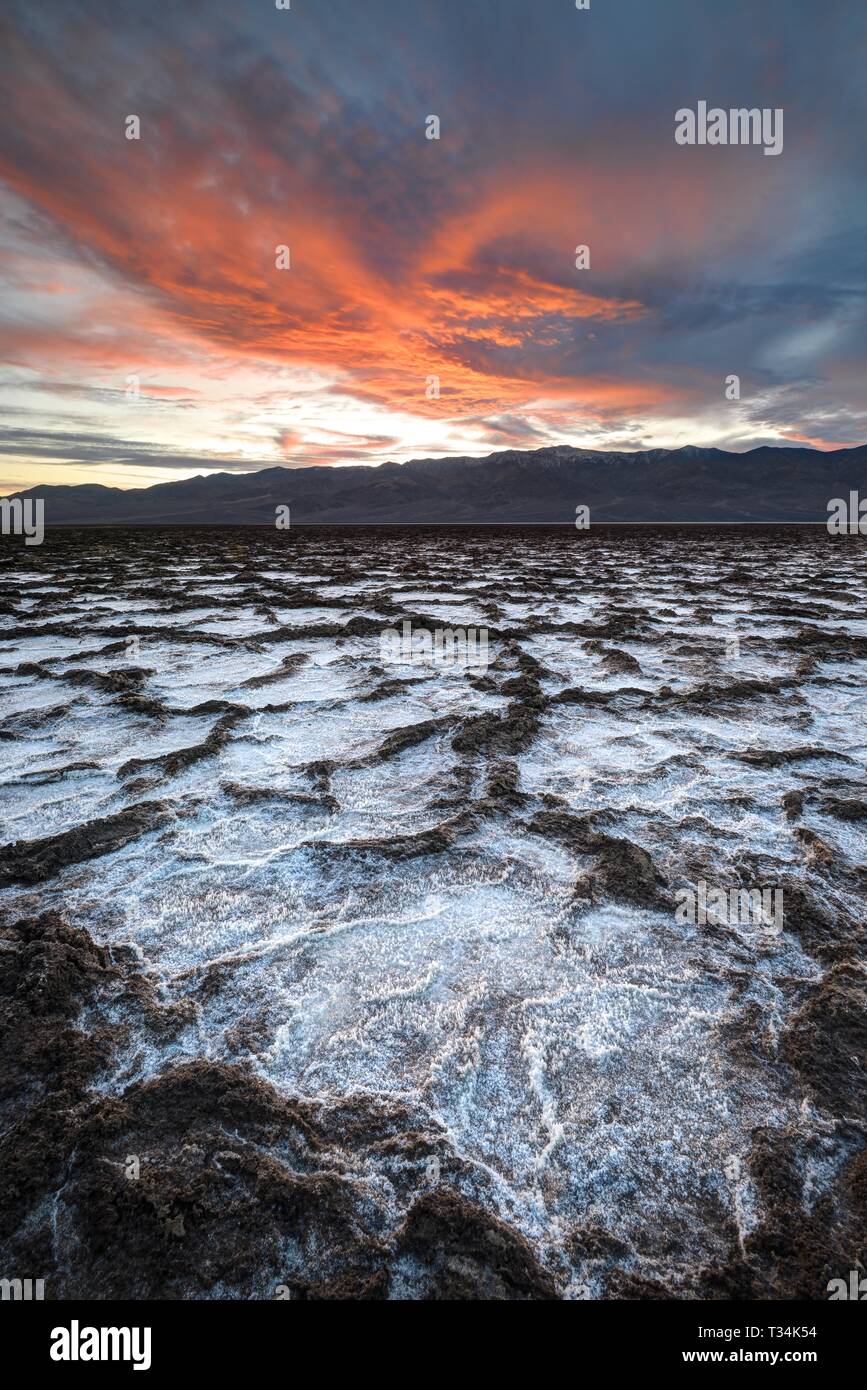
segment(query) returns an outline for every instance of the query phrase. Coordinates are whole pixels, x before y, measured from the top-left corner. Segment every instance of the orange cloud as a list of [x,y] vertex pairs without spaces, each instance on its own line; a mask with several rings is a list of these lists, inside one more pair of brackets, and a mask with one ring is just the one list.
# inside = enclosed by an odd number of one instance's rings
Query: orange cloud
[[[161,52],[161,70],[173,91],[190,91],[183,105],[154,98],[142,111],[142,139],[128,142],[122,131],[128,91],[123,81],[82,99],[68,75],[20,33],[8,33],[14,106],[33,115],[0,153],[0,177],[40,217],[51,259],[85,262],[99,282],[75,293],[54,319],[10,323],[2,334],[11,361],[43,376],[152,374],[173,384],[141,383],[142,395],[172,402],[201,396],[191,381],[210,371],[231,381],[243,369],[309,368],[322,375],[320,421],[271,430],[267,443],[286,458],[374,457],[393,440],[360,424],[358,435],[326,431],[337,394],[376,411],[456,424],[506,412],[533,413],[552,429],[674,409],[696,390],[683,373],[661,380],[633,352],[634,335],[651,329],[658,310],[632,288],[648,267],[689,266],[704,257],[725,208],[729,244],[753,229],[767,192],[767,161],[698,167],[672,146],[662,163],[650,168],[637,141],[602,161],[537,145],[478,168],[426,148],[418,211],[390,168],[377,133],[362,122],[351,132],[356,164],[343,167],[351,110],[326,90],[315,113],[263,59],[255,67],[255,95],[264,90],[262,118],[248,86],[243,93],[198,86],[179,50]],[[38,257],[26,268],[26,284],[66,288],[66,279],[42,274]],[[87,42],[112,42],[79,28],[69,58],[85,59]],[[270,117],[270,100],[293,119],[285,139]],[[308,157],[317,121],[334,124],[329,137]],[[591,247],[591,270],[575,269],[575,247]],[[291,270],[275,265],[279,246],[290,247]]]

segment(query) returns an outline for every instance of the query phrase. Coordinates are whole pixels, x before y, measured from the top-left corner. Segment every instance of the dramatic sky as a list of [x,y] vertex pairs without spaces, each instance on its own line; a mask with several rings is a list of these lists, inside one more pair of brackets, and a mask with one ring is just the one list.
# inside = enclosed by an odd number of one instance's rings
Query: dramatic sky
[[[570,0],[292,0],[288,11],[264,0],[4,0],[0,28],[0,360],[0,492],[35,483],[95,481],[130,487],[211,470],[353,463],[566,443],[613,449],[709,443],[740,450],[765,442],[835,447],[867,441],[867,4],[862,0],[596,0],[584,12]],[[711,106],[784,109],[784,152],[768,158],[760,147],[678,146],[674,112],[704,100]],[[740,375],[741,400],[725,400],[725,378]],[[140,117],[141,140],[125,139],[127,116]],[[428,116],[440,117],[441,140],[425,139]],[[575,268],[577,245],[590,246],[590,269]],[[279,245],[290,246],[291,270],[274,266]],[[430,376],[440,378],[439,399],[425,392]]]

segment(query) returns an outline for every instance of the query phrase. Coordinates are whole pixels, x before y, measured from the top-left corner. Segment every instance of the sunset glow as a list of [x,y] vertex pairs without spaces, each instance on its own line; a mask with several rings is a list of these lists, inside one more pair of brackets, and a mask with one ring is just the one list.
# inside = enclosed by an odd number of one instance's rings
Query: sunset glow
[[[582,14],[556,1],[427,5],[299,0],[290,9],[212,2],[187,6],[11,4],[1,25],[6,105],[16,113],[0,139],[0,263],[5,289],[2,322],[2,491],[41,482],[102,482],[123,487],[221,469],[366,463],[562,443],[614,449],[709,443],[733,449],[803,441],[825,449],[865,438],[863,231],[863,67],[864,47],[843,7],[832,7],[769,45],[767,14],[755,18],[763,36],[748,59],[752,9],[738,5],[737,38],[697,14],[684,56],[676,6],[653,10],[636,0]],[[698,92],[787,109],[785,152],[771,161],[752,148],[680,148],[673,139],[674,112]],[[743,382],[741,401],[725,401],[723,383],[735,371]],[[291,270],[275,269],[275,249],[291,248]],[[425,139],[429,113],[440,117],[441,139]],[[124,138],[129,114],[140,117],[141,139]],[[575,269],[576,246],[590,246],[590,268]],[[825,105],[810,102],[820,75]],[[644,63],[651,29],[655,63]]]

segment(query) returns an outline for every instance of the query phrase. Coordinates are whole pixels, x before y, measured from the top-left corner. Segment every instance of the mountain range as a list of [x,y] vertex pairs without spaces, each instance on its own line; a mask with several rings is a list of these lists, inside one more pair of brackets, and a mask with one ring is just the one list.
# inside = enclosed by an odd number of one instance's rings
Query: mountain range
[[588,506],[591,522],[667,523],[826,522],[829,500],[857,491],[867,496],[867,445],[824,452],[806,448],[759,447],[743,454],[693,446],[632,452],[588,450],[564,445],[528,451],[506,450],[483,458],[449,457],[369,466],[287,468],[272,467],[246,473],[217,473],[127,490],[97,484],[43,485],[13,495],[45,501],[45,525],[275,524],[276,508],[290,506],[292,524],[574,523],[576,507]]

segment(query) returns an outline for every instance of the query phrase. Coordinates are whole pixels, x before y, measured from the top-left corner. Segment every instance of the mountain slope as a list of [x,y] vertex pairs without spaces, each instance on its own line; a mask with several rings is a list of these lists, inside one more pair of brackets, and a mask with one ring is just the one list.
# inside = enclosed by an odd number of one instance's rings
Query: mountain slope
[[482,458],[459,457],[417,460],[406,464],[296,469],[268,468],[249,474],[220,473],[128,491],[99,485],[41,486],[15,495],[44,500],[46,525],[97,524],[274,524],[277,506],[290,505],[293,525],[347,523],[573,523],[577,506],[588,505],[592,522],[825,522],[828,501],[856,490],[867,496],[867,445],[830,452],[801,449],[760,448],[741,454],[692,447],[627,453],[582,450],[566,446],[529,451],[508,450]]

